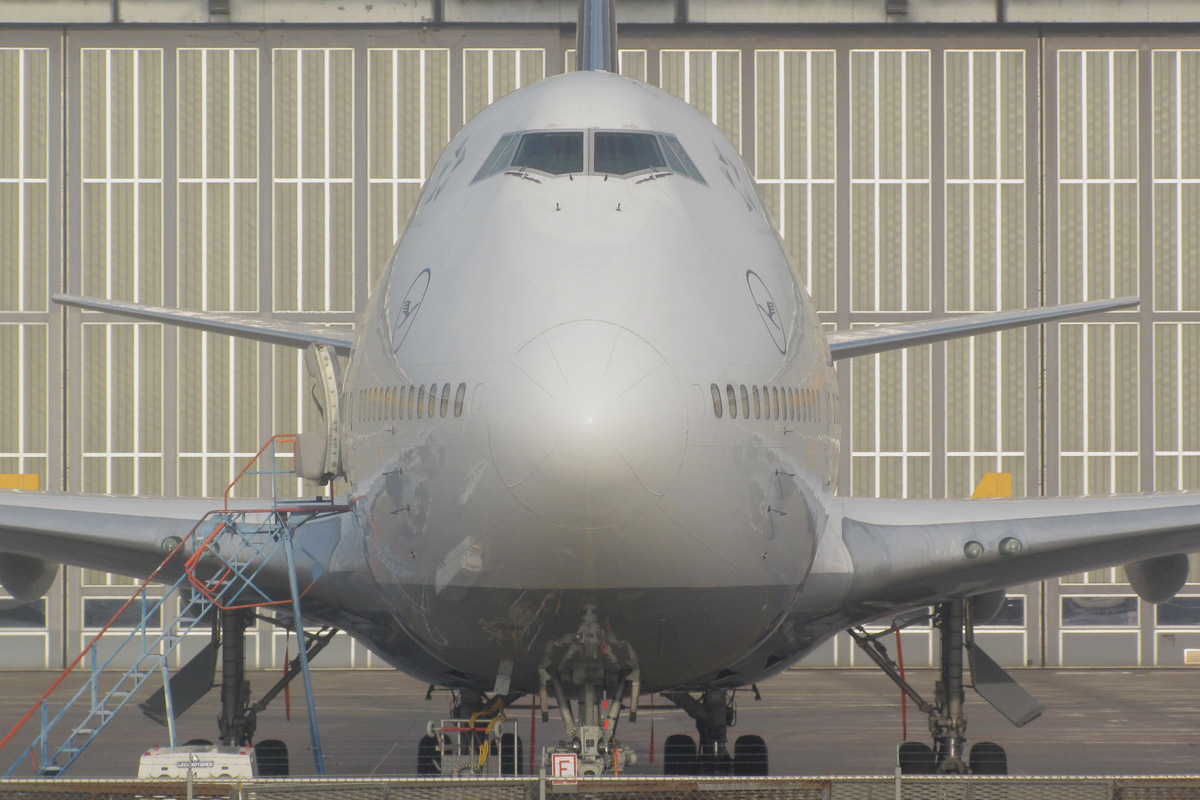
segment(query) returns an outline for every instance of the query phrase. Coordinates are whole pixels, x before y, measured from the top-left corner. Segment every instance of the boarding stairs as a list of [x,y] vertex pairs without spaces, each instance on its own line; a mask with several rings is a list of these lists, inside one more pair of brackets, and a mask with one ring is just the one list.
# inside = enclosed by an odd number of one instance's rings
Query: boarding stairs
[[[280,498],[280,480],[294,476],[291,466],[296,436],[279,434],[269,441],[226,489],[223,508],[207,513],[183,540],[175,543],[167,556],[0,743],[0,750],[7,746],[33,717],[39,718],[40,731],[2,776],[9,779],[28,757],[38,777],[61,776],[146,683],[157,676],[163,681],[170,736],[174,737],[168,661],[190,632],[208,628],[218,611],[287,606],[298,634],[300,662],[307,697],[316,771],[323,775],[323,761],[315,715],[300,607],[301,599],[320,576],[324,566],[296,540],[306,522],[347,510],[329,500],[301,501]],[[237,483],[247,479],[270,482],[271,505],[248,510],[231,506],[230,498]],[[80,664],[86,664],[84,684],[61,705],[51,698]],[[285,563],[289,591],[265,587],[266,567]],[[305,587],[298,586],[296,562],[299,551],[312,578]],[[170,581],[161,599],[147,597],[147,586],[163,579]],[[115,626],[134,607],[139,618],[131,629]]]

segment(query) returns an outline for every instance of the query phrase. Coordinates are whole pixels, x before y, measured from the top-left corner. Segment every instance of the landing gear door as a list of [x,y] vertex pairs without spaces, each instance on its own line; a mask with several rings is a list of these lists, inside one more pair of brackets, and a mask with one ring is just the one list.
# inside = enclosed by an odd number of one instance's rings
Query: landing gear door
[[332,350],[325,345],[310,344],[305,353],[305,365],[312,382],[312,395],[320,412],[323,424],[319,430],[302,433],[297,439],[295,469],[301,478],[324,486],[342,474],[340,443],[340,394],[342,379],[340,363]]

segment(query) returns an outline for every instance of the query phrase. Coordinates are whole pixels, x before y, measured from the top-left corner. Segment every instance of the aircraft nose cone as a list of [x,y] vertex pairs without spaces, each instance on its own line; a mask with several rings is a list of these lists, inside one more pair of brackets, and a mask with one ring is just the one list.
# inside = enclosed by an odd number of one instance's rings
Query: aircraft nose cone
[[673,482],[681,464],[688,430],[685,398],[676,377],[661,355],[644,339],[617,325],[595,321],[576,321],[550,329],[523,346],[505,368],[494,391],[489,391],[488,416],[492,457],[500,475],[517,500],[539,516],[567,527],[596,529],[622,524],[651,508]]

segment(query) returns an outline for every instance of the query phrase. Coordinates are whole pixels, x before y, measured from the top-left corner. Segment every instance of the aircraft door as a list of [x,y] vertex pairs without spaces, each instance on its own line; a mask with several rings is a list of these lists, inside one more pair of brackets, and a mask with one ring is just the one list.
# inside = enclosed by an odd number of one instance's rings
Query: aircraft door
[[297,437],[295,467],[298,476],[323,486],[342,474],[340,443],[340,394],[342,379],[340,364],[334,352],[326,345],[310,344],[305,353],[306,370],[313,381],[312,391],[314,400],[320,412],[323,424],[319,430],[302,433]]

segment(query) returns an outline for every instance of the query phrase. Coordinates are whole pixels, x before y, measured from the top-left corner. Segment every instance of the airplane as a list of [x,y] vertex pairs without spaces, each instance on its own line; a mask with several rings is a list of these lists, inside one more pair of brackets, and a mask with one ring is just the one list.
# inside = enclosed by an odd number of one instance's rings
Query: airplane
[[[863,626],[930,608],[942,638],[941,693],[927,709],[934,746],[908,742],[900,755],[906,772],[1003,772],[1007,760],[996,744],[966,752],[962,651],[967,648],[978,686],[999,686],[992,701],[1018,723],[1039,711],[972,642],[972,629],[1000,607],[1007,587],[1122,564],[1139,596],[1156,603],[1174,596],[1187,578],[1187,554],[1200,550],[1200,494],[1013,500],[880,500],[837,494],[842,432],[836,363],[853,357],[1131,307],[1136,297],[825,332],[737,151],[709,120],[665,91],[617,74],[616,12],[611,0],[581,1],[576,70],[515,91],[472,118],[444,149],[355,329],[55,294],[63,305],[305,349],[324,417],[322,428],[301,434],[296,470],[320,485],[344,480],[347,510],[308,522],[297,535],[324,560],[324,572],[304,597],[304,619],[344,630],[396,668],[453,693],[464,715],[530,695],[546,716],[556,704],[567,732],[560,748],[578,754],[581,775],[609,774],[633,763],[615,735],[622,711],[633,721],[643,696],[657,692],[691,715],[700,735],[668,741],[665,769],[767,773],[767,743],[749,734],[728,747],[732,692],[777,674],[845,629],[891,674],[892,664]],[[11,492],[2,494],[0,581],[18,599],[41,596],[61,563],[144,577],[212,505],[207,501]],[[284,571],[271,567],[262,580],[283,586]],[[424,769],[432,743],[418,744]]]

